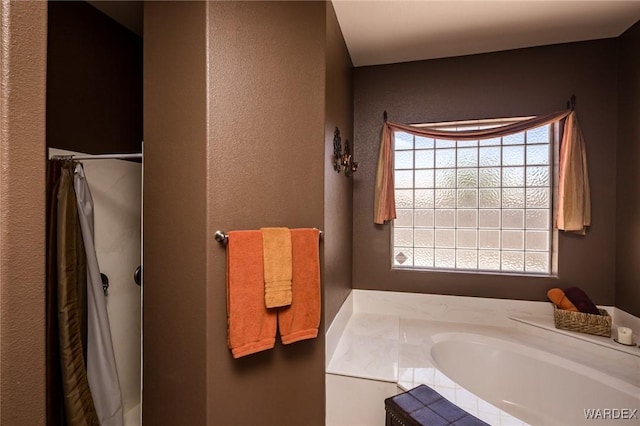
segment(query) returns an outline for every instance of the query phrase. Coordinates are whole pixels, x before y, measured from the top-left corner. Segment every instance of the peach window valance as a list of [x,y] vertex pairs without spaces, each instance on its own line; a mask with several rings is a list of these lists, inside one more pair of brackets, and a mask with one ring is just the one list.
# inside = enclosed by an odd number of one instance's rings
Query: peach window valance
[[396,218],[394,183],[393,145],[395,131],[400,131],[419,136],[430,138],[462,141],[484,139],[507,136],[559,121],[565,120],[564,130],[560,151],[558,199],[556,226],[559,230],[576,232],[584,235],[591,221],[590,193],[585,144],[574,109],[570,109],[559,112],[539,116],[493,128],[477,130],[449,131],[385,121],[383,127],[376,174],[374,208],[374,223],[380,224]]

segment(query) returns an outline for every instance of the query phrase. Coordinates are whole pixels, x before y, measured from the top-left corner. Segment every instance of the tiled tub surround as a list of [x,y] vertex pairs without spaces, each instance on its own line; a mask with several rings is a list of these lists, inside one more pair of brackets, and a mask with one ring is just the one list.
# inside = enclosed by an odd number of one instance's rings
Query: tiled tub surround
[[[401,389],[410,389],[420,384],[427,384],[447,398],[472,414],[493,425],[554,424],[605,424],[606,420],[585,420],[584,409],[640,409],[640,348],[622,346],[607,338],[557,330],[553,326],[553,311],[550,303],[358,290],[353,290],[327,333],[327,373],[397,383]],[[609,308],[614,320],[612,339],[619,323],[632,328],[636,334],[640,329],[638,319],[618,310]],[[489,360],[499,358],[501,363],[490,365]]]

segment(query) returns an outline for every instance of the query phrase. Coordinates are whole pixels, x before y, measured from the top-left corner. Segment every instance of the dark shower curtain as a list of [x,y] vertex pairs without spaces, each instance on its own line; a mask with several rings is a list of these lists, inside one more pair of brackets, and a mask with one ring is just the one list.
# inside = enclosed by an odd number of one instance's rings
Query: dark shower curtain
[[47,228],[46,316],[47,426],[99,425],[88,383],[86,370],[87,350],[87,277],[86,257],[82,237],[73,182],[75,163],[71,160],[49,160],[47,181]]

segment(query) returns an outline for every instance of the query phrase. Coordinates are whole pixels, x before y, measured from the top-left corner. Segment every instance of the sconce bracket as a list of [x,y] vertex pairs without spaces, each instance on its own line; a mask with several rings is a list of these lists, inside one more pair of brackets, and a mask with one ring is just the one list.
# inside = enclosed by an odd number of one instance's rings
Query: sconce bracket
[[335,172],[340,173],[342,166],[341,154],[342,146],[340,132],[337,126],[334,133],[333,143],[334,163],[333,165]]
[[342,149],[342,142],[339,130],[337,126],[334,133],[333,146],[333,165],[334,169],[338,174],[343,169],[346,177],[351,177],[358,167],[358,163],[352,160],[351,145],[348,139],[345,140],[344,147],[344,152]]

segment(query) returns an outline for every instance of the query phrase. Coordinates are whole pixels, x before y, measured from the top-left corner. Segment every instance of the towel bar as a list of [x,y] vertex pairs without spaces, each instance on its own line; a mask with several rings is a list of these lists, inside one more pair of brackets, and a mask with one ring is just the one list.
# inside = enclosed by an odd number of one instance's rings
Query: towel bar
[[[226,245],[228,241],[228,236],[224,231],[218,230],[217,230],[214,235],[215,240],[221,244]],[[320,230],[319,229],[319,233],[322,238],[323,232],[324,231]],[[318,228],[313,228],[316,229]]]

